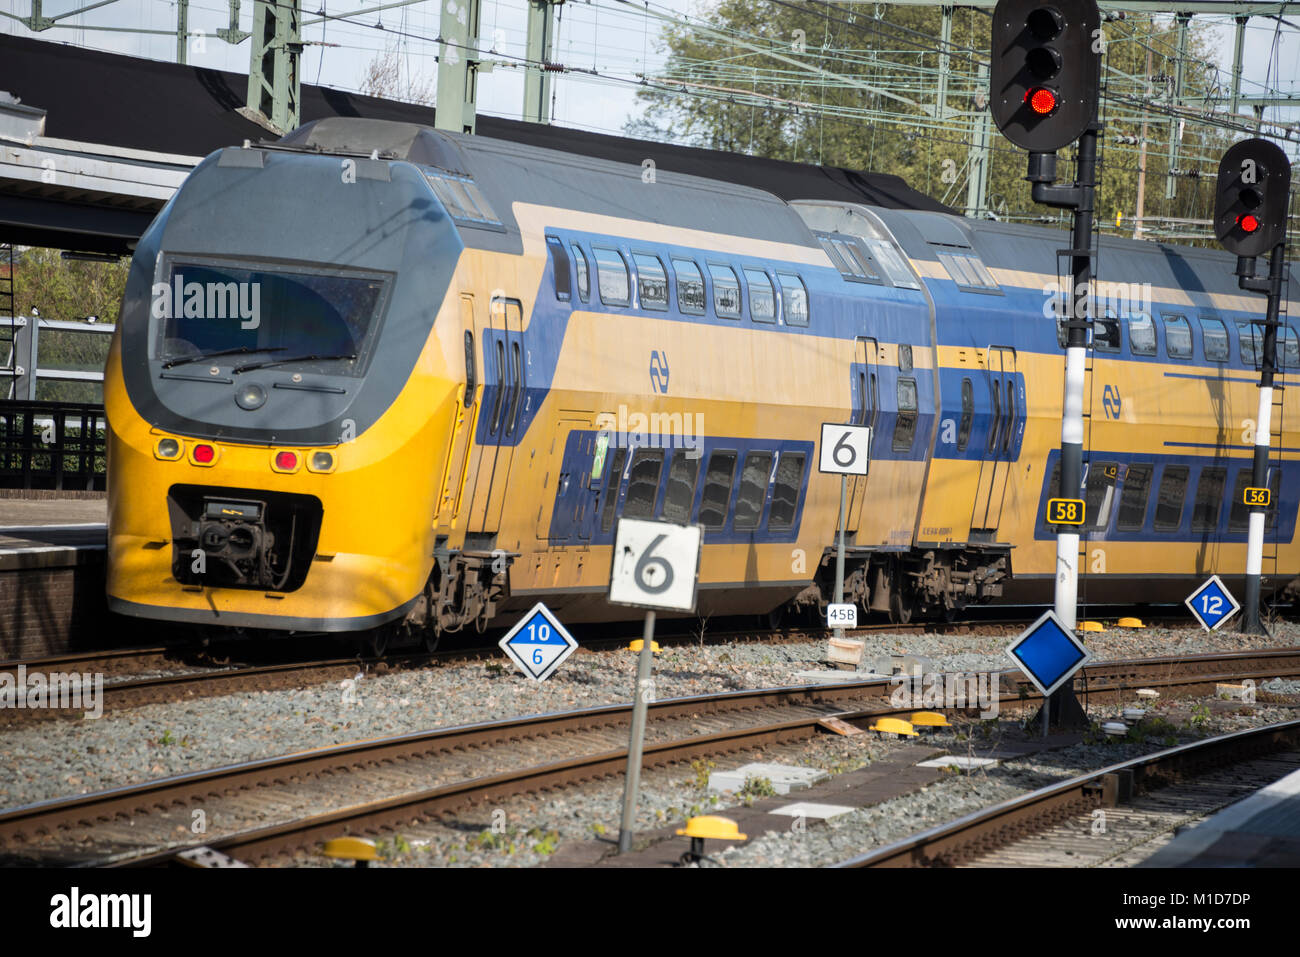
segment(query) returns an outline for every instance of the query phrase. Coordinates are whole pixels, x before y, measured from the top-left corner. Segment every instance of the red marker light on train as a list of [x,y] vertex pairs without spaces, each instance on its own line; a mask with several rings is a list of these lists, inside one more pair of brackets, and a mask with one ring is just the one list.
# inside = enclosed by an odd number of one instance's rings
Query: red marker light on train
[[1046,88],[1032,88],[1026,93],[1025,98],[1034,112],[1042,117],[1052,113],[1057,107],[1057,97],[1054,92]]
[[274,466],[277,471],[288,472],[292,472],[297,470],[299,462],[298,457],[295,452],[287,451],[279,451],[274,458]]
[[210,465],[215,461],[216,455],[216,451],[213,446],[206,444],[197,444],[192,451],[192,458],[195,463],[203,465]]
[[1258,218],[1248,213],[1237,216],[1237,224],[1245,233],[1252,233],[1258,230],[1260,225]]

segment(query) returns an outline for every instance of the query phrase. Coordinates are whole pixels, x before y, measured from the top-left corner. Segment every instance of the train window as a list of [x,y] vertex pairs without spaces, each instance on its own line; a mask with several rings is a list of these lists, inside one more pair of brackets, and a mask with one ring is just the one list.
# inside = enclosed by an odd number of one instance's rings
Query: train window
[[912,348],[910,344],[900,344],[898,350],[898,365],[900,372],[905,374],[913,372],[913,359]]
[[708,264],[713,283],[713,295],[715,311],[719,317],[739,318],[741,314],[740,286],[734,271],[727,265]]
[[476,379],[474,342],[474,336],[472,331],[466,331],[464,335],[465,353],[466,383],[463,403],[467,408],[475,402]]
[[776,310],[775,295],[771,281],[763,270],[754,268],[743,268],[749,294],[751,319],[756,322],[771,323],[776,322]]
[[648,519],[653,517],[657,498],[664,456],[663,449],[639,449],[634,454],[629,474],[628,488],[626,493],[622,515],[627,518]]
[[803,453],[784,453],[779,456],[775,477],[772,503],[770,509],[768,524],[769,530],[785,530],[793,526],[806,458]]
[[1093,345],[1096,350],[1114,352],[1119,350],[1121,345],[1121,333],[1120,324],[1113,309],[1107,308],[1103,317],[1099,318],[1094,325]]
[[777,273],[777,278],[781,288],[782,303],[785,323],[792,326],[807,326],[809,322],[809,306],[807,290],[799,276]]
[[961,394],[962,411],[957,442],[958,452],[964,452],[968,446],[973,420],[973,384],[970,378],[966,377],[962,379]]
[[1133,354],[1138,355],[1155,355],[1157,350],[1157,339],[1154,322],[1151,316],[1145,313],[1141,313],[1130,317],[1129,324],[1130,347]]
[[986,451],[990,453],[996,451],[1003,418],[1001,400],[1001,389],[995,380],[991,385],[990,389],[992,401],[993,421],[989,433]]
[[496,360],[497,386],[493,409],[490,432],[494,434],[498,431],[501,423],[501,416],[506,388],[506,361],[504,341],[499,339],[496,342]]
[[982,262],[973,255],[938,252],[938,258],[951,279],[962,289],[970,291],[999,291],[999,286]]
[[622,473],[628,450],[619,447],[615,452],[609,469],[604,501],[602,505],[601,527],[604,532],[612,531],[622,480]]
[[1085,528],[1102,531],[1108,527],[1111,513],[1114,503],[1114,495],[1118,469],[1117,463],[1111,462],[1089,463],[1085,485]]
[[666,274],[662,263],[657,256],[633,253],[633,258],[637,273],[637,284],[640,307],[648,309],[665,310],[668,306],[668,288]]
[[1278,357],[1282,368],[1294,369],[1300,366],[1300,341],[1295,330],[1289,326],[1279,327]]
[[501,222],[481,191],[471,179],[459,178],[440,173],[425,172],[426,179],[435,193],[453,219],[478,225],[485,224],[500,226]]
[[890,280],[897,286],[914,289],[920,288],[918,282],[905,262],[888,240],[868,239],[867,244],[877,260],[884,268]]
[[676,278],[678,308],[683,313],[700,315],[704,313],[706,308],[706,300],[704,280],[698,265],[692,260],[673,259],[672,263]]
[[574,263],[576,267],[579,297],[584,302],[588,301],[590,289],[588,266],[586,255],[577,243],[572,243],[570,247],[573,253]]
[[1197,489],[1192,512],[1192,531],[1203,531],[1216,529],[1218,525],[1226,474],[1226,469],[1206,467],[1202,469],[1198,480]]
[[735,511],[734,529],[752,529],[758,526],[762,513],[772,465],[773,456],[771,452],[755,452],[748,453],[744,461]]
[[725,524],[728,511],[737,456],[735,451],[719,451],[714,452],[710,457],[706,473],[699,514],[699,523],[706,528],[722,528]]
[[896,391],[898,409],[892,444],[893,452],[910,452],[915,436],[917,417],[917,388],[915,380],[910,378],[899,378]]
[[1117,517],[1117,529],[1132,531],[1141,529],[1145,519],[1153,466],[1144,464],[1140,465],[1129,465],[1126,472]]
[[571,277],[569,263],[569,258],[561,241],[555,237],[547,236],[546,240],[552,261],[557,299],[568,302],[571,298]]
[[1189,469],[1185,466],[1168,465],[1163,468],[1157,499],[1154,526],[1156,530],[1168,531],[1178,529],[1181,524],[1185,492]]
[[1260,341],[1257,328],[1253,322],[1237,322],[1241,360],[1245,365],[1254,365],[1257,369],[1260,363],[1259,345]]
[[1215,318],[1201,317],[1200,321],[1202,332],[1204,354],[1207,361],[1220,362],[1227,361],[1230,356],[1230,350],[1226,325],[1220,320]]
[[595,261],[599,291],[602,302],[608,305],[628,305],[630,301],[628,267],[621,253],[617,250],[609,247],[592,246]]
[[1183,359],[1192,357],[1192,336],[1190,326],[1186,318],[1179,315],[1162,315],[1165,329],[1166,346],[1168,357]]
[[817,237],[833,263],[844,278],[864,282],[883,283],[883,280],[871,256],[856,237],[837,234],[816,233]]
[[674,454],[670,467],[667,488],[661,517],[668,521],[681,524],[688,524],[694,499],[699,469],[699,456],[688,449],[677,449]]
[[819,240],[835,268],[843,275],[850,276],[854,275],[848,264],[846,264],[840,252],[835,246],[830,238],[819,235]]

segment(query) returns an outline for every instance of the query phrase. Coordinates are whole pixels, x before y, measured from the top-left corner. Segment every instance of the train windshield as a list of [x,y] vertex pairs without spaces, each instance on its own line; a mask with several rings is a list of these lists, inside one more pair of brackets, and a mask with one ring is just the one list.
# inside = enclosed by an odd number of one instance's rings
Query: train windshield
[[359,375],[382,308],[386,283],[384,277],[286,271],[268,267],[244,267],[206,262],[170,262],[166,282],[153,286],[152,316],[160,322],[157,358],[172,362],[218,354],[258,353],[257,358],[283,360],[286,366],[296,357],[356,357],[339,359],[314,359],[311,363],[330,373]]

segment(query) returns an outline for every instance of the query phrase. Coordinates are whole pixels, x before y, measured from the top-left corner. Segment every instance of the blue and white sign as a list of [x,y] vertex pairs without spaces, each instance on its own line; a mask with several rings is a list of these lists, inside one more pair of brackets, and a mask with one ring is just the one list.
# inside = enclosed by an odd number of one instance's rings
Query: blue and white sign
[[1184,601],[1205,630],[1215,631],[1237,612],[1241,607],[1216,574],[1212,576]]
[[539,682],[547,679],[570,654],[577,648],[578,644],[544,604],[539,602],[499,641],[499,647],[510,657],[525,675]]
[[1050,609],[1012,642],[1006,650],[1013,662],[1045,696],[1049,696],[1074,675],[1091,657],[1091,653]]

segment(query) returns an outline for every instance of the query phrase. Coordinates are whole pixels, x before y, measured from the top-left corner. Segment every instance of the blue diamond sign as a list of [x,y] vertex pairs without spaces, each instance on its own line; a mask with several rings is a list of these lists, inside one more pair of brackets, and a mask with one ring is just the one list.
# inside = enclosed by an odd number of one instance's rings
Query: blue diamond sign
[[1006,650],[1013,662],[1035,685],[1046,696],[1050,695],[1073,676],[1091,657],[1091,653],[1062,622],[1053,611],[1049,610],[1012,642]]
[[1185,600],[1198,622],[1207,630],[1216,630],[1237,612],[1240,606],[1217,575],[1213,575]]
[[569,655],[577,648],[578,644],[544,604],[539,602],[500,640],[499,646],[524,674],[539,682],[548,678]]

